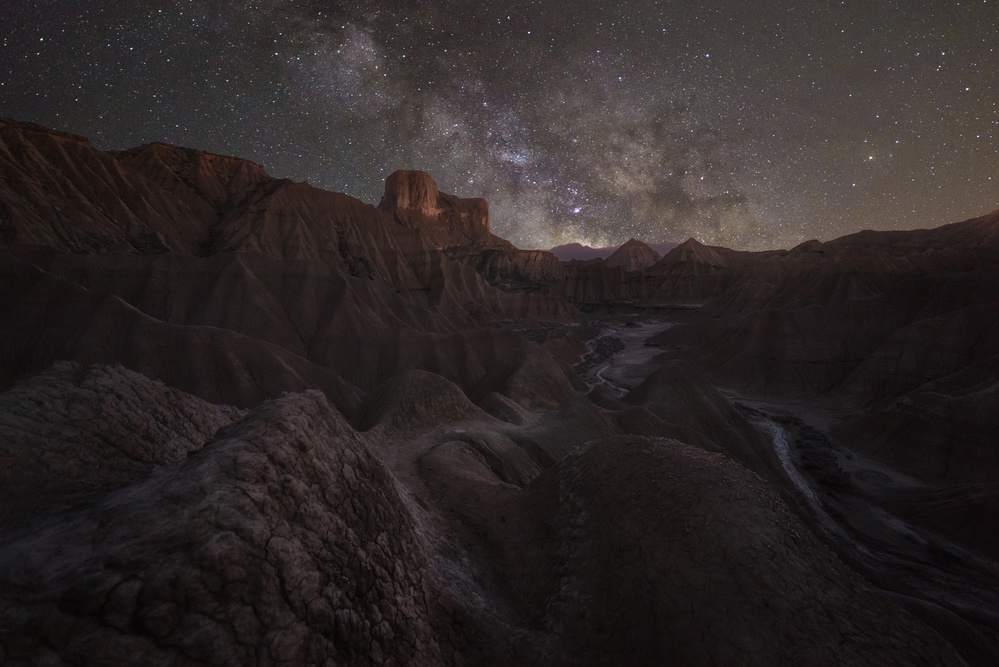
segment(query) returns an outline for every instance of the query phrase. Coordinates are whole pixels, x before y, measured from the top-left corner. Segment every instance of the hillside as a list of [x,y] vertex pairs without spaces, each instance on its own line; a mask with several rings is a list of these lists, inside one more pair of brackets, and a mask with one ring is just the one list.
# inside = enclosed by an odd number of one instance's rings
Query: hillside
[[999,513],[999,445],[994,426],[999,399],[999,212],[930,230],[861,233],[780,251],[742,252],[689,240],[664,254],[633,239],[605,259],[562,262],[554,253],[519,249],[491,232],[488,202],[446,194],[424,171],[393,172],[378,205],[271,176],[249,161],[157,143],[123,151],[98,151],[86,139],[11,120],[0,121],[0,662],[10,665],[451,664],[490,665],[661,664],[996,664],[999,660],[999,544],[991,527]]

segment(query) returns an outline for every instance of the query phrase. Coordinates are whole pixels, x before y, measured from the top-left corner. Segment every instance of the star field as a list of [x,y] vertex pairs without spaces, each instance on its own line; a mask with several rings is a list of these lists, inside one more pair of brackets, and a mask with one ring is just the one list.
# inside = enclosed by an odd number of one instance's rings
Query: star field
[[494,232],[527,249],[574,242],[608,246],[635,237],[651,242],[698,240],[741,249],[790,247],[810,238],[827,239],[862,229],[907,229],[951,223],[999,208],[999,0],[923,3],[835,1],[745,3],[736,1],[514,2],[421,1],[185,0],[110,3],[12,0],[0,18],[0,115],[84,135],[104,150],[160,141],[252,159],[277,177],[287,177],[377,203],[385,176],[399,168],[429,171],[444,192],[489,199]]

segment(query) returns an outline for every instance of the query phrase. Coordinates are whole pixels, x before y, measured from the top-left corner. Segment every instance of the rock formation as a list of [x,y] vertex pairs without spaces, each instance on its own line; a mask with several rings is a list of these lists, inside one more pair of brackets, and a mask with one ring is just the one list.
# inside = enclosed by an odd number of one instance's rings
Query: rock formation
[[620,266],[626,271],[642,271],[650,267],[661,259],[660,255],[649,246],[632,238],[612,253],[606,260],[607,266]]
[[563,262],[550,252],[518,249],[490,233],[487,203],[443,194],[424,172],[395,172],[378,206],[271,176],[245,160],[160,144],[104,153],[80,137],[0,119],[0,663],[7,665],[354,664],[996,664],[999,660],[998,444],[993,429],[999,381],[999,213],[931,230],[859,234],[784,250],[750,254],[688,241],[659,258],[649,246],[631,240],[606,260]]
[[287,397],[264,405],[222,433],[193,456],[173,464],[19,541],[7,541],[0,547],[1,617],[0,645],[7,665],[38,660],[85,664],[247,664],[262,660],[272,664],[368,664],[392,659],[417,664],[441,663],[466,653],[458,600],[434,572],[429,541],[386,469],[318,392]]
[[487,244],[495,238],[489,233],[489,214],[487,201],[483,199],[464,199],[440,193],[434,180],[423,171],[396,171],[387,178],[384,194],[377,208],[391,215],[401,225],[421,231],[426,239],[438,249],[460,246]]
[[3,523],[28,524],[36,514],[108,489],[120,487],[150,474],[156,467],[182,460],[190,452],[196,451],[221,427],[239,419],[243,412],[230,406],[216,406],[122,368],[96,365],[82,366],[69,362],[59,362],[0,394],[0,500],[5,508]]

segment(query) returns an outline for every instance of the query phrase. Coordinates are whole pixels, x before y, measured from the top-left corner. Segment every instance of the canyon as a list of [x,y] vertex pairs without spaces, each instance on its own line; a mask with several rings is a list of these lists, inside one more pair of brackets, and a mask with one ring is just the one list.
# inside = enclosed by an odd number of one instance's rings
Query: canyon
[[634,239],[606,257],[562,261],[550,251],[518,249],[491,231],[488,202],[443,193],[424,171],[395,171],[377,205],[270,175],[251,161],[162,144],[101,152],[85,138],[0,118],[0,662],[11,665],[724,664],[999,664],[999,440],[999,212],[926,230],[866,232],[783,250],[743,252],[687,240],[663,254]]

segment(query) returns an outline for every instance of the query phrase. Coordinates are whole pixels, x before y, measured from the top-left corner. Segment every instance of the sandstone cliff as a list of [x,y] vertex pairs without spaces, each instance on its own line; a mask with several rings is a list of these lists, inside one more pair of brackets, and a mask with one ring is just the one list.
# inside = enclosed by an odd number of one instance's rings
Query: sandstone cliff
[[401,225],[421,231],[426,239],[436,248],[441,249],[459,246],[509,244],[490,234],[488,205],[485,199],[463,199],[439,192],[435,181],[423,171],[396,171],[387,178],[384,194],[377,208],[392,216]]

